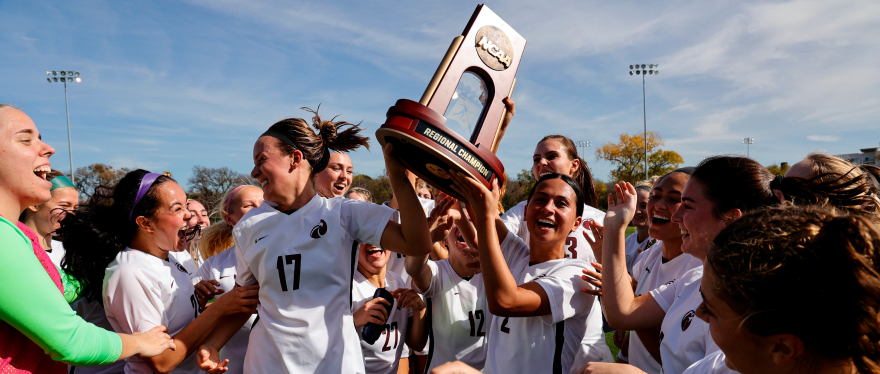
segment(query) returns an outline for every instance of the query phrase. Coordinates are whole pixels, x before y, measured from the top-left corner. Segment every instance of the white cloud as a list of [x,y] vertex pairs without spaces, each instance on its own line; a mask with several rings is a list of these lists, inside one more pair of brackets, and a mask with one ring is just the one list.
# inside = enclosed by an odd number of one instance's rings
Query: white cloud
[[806,138],[812,141],[821,142],[835,142],[841,139],[837,136],[827,135],[810,135]]

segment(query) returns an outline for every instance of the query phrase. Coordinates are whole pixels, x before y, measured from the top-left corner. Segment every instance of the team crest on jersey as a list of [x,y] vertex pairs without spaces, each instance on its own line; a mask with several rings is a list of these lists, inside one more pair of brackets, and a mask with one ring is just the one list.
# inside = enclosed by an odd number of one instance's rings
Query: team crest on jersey
[[310,233],[310,236],[315,239],[319,239],[321,236],[326,234],[327,230],[327,223],[322,219],[319,224],[313,227]]
[[177,263],[175,263],[176,268],[182,272],[188,275],[190,274],[190,273],[186,271],[186,270],[181,264]]
[[682,319],[681,324],[682,331],[684,331],[690,326],[692,321],[695,316],[695,314],[694,310],[689,310]]

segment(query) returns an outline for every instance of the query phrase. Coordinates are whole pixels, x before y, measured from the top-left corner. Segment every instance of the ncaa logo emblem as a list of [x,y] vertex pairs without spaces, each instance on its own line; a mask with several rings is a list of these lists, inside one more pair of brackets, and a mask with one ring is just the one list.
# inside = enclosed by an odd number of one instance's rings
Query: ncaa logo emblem
[[692,321],[695,316],[695,314],[694,310],[689,310],[682,319],[681,323],[681,327],[682,331],[684,331],[690,326]]

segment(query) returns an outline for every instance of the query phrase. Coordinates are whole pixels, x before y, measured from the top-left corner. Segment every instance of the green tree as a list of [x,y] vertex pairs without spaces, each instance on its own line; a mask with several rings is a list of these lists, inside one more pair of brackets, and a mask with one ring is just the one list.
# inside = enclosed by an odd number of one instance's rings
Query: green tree
[[[611,162],[615,167],[610,173],[610,182],[617,182],[624,181],[632,183],[645,179],[644,166],[645,142],[643,134],[630,135],[626,133],[620,135],[619,143],[606,143],[596,149],[596,160],[603,160]],[[665,142],[657,132],[652,131],[648,133],[648,175],[663,175],[675,169],[683,163],[683,158],[675,151],[659,149]]]
[[248,175],[237,172],[227,167],[215,168],[210,168],[198,165],[194,165],[192,171],[192,175],[188,180],[190,187],[189,198],[197,200],[202,203],[209,212],[213,212],[223,194],[228,190],[242,184],[257,184],[255,180]]
[[115,168],[110,165],[100,163],[96,163],[83,167],[76,168],[75,185],[80,194],[80,200],[87,200],[94,192],[97,187],[102,186],[110,188],[114,187],[130,169],[126,168]]
[[351,186],[364,188],[371,192],[374,203],[380,204],[386,201],[390,201],[393,195],[390,183],[384,171],[383,170],[382,174],[374,178],[363,174],[356,174],[353,178]]
[[781,162],[780,164],[776,165],[777,164],[772,164],[768,166],[767,167],[768,170],[775,175],[780,176],[784,175],[790,168],[789,164],[786,162]]

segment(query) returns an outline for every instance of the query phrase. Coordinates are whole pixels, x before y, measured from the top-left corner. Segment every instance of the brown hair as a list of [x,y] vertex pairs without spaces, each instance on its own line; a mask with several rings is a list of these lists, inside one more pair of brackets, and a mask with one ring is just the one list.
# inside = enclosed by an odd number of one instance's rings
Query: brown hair
[[[201,239],[197,243],[197,252],[202,259],[206,260],[210,257],[220,253],[234,245],[232,233],[233,227],[226,222],[226,218],[229,214],[227,202],[232,200],[235,196],[231,196],[233,191],[240,192],[235,190],[241,186],[236,186],[226,191],[215,203],[215,206],[209,216],[220,217],[219,221],[204,229]],[[248,188],[252,185],[244,185]]]
[[811,177],[807,178],[792,177],[780,178],[774,181],[773,188],[782,192],[786,199],[795,204],[807,204],[828,205],[841,208],[860,210],[880,218],[880,185],[878,181],[880,177],[880,168],[872,165],[855,165],[839,158],[823,154],[812,154],[804,158],[812,162]]
[[[852,360],[859,373],[880,373],[880,277],[877,266],[880,262],[880,232],[873,221],[857,212],[849,214],[831,208],[814,206],[803,207],[779,206],[751,212],[720,231],[707,255],[707,262],[715,280],[712,285],[721,299],[742,316],[741,325],[760,337],[789,332],[801,339],[807,351],[805,357],[819,357],[829,360]],[[821,323],[833,323],[830,328]],[[804,361],[808,366],[816,362]]]
[[778,204],[778,200],[770,187],[775,176],[764,167],[752,159],[743,157],[718,155],[707,158],[700,162],[693,172],[692,177],[704,183],[703,195],[714,204],[713,214],[720,219],[722,213],[737,208],[745,212],[761,207]]
[[312,168],[312,176],[322,171],[328,164],[330,150],[348,152],[363,146],[369,149],[369,139],[358,134],[364,129],[359,126],[345,121],[334,122],[336,117],[323,121],[318,114],[319,106],[317,111],[306,107],[300,108],[313,114],[311,128],[307,121],[301,118],[290,118],[279,121],[272,125],[264,135],[274,134],[269,136],[279,138],[275,134],[283,136],[289,143],[279,139],[279,146],[284,155],[291,155],[296,149],[301,152]]
[[[586,161],[578,155],[577,148],[571,139],[562,135],[548,135],[541,139],[538,144],[551,139],[559,141],[563,146],[570,160],[579,160],[580,167],[572,174],[572,178],[581,186],[585,203],[593,207],[598,207],[598,199],[592,175]],[[534,177],[539,178],[539,176]]]
[[359,187],[352,187],[345,193],[344,197],[348,198],[348,195],[352,193],[357,193],[362,196],[365,200],[367,202],[373,203],[372,193],[370,191],[365,188]]

